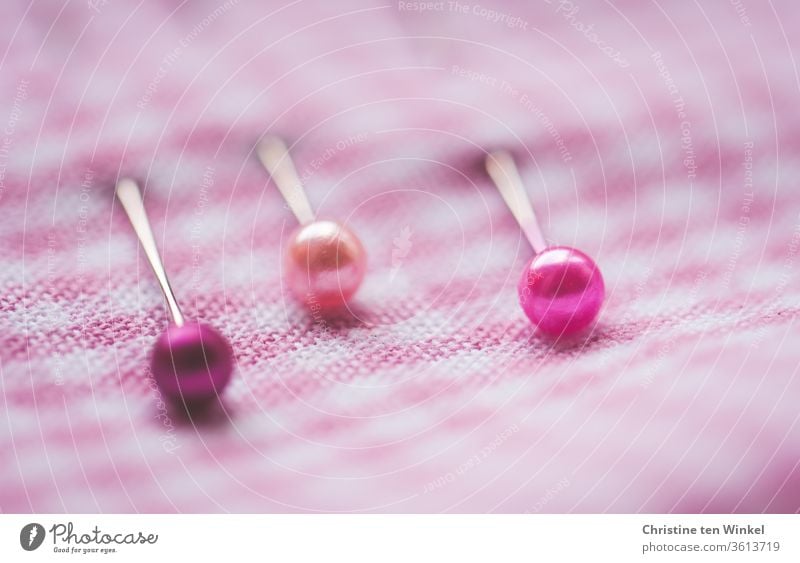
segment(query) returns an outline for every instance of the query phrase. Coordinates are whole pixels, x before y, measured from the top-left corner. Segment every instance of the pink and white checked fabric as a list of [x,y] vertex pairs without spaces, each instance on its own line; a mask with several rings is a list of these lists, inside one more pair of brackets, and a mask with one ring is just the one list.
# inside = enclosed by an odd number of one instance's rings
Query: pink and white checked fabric
[[[10,512],[378,511],[382,512],[743,511],[800,511],[800,385],[797,317],[800,262],[798,7],[792,0],[682,3],[572,1],[434,3],[300,0],[288,3],[205,0],[131,3],[77,0],[60,3],[2,2],[0,191],[0,367],[2,391],[0,510]],[[220,408],[205,420],[188,420],[165,406],[147,377],[148,349],[167,321],[161,297],[111,189],[119,173],[146,179],[146,201],[168,269],[187,315],[209,321],[231,338],[238,370]],[[605,274],[609,296],[597,328],[579,341],[554,343],[537,338],[518,306],[515,285],[530,249],[480,167],[485,149],[512,149],[549,238],[592,254]],[[280,253],[294,221],[252,154],[255,141],[267,131],[286,136],[318,214],[341,219],[362,236],[371,269],[349,316],[320,318],[284,296]]]

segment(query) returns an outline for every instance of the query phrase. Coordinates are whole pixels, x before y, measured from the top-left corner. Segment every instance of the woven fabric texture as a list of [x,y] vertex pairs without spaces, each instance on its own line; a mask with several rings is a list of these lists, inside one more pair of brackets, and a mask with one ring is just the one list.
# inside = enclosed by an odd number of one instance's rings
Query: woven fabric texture
[[[397,512],[797,512],[800,508],[800,353],[797,343],[800,201],[798,173],[800,10],[791,0],[682,3],[543,0],[535,2],[249,2],[209,0],[132,3],[92,1],[2,3],[0,186],[0,452],[1,512],[235,512],[354,511]],[[608,298],[596,327],[576,340],[557,343],[538,337],[517,303],[516,284],[531,251],[481,166],[485,151],[501,147],[513,151],[549,241],[578,247],[595,258],[605,277]],[[145,201],[170,277],[187,316],[213,324],[231,340],[237,371],[220,407],[194,420],[167,406],[148,377],[148,351],[168,320],[161,295],[112,190],[119,174],[134,175],[145,184]],[[284,286],[281,257],[294,220],[252,152],[266,132],[285,136],[318,216],[339,219],[359,234],[368,252],[368,277],[347,313],[324,316],[295,303]]]

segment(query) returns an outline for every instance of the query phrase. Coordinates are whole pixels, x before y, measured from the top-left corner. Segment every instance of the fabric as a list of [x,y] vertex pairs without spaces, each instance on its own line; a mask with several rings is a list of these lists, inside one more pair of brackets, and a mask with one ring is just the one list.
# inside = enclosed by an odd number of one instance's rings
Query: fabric
[[[800,29],[796,2],[709,1],[700,3],[552,1],[475,3],[298,0],[289,4],[209,0],[131,3],[92,1],[2,3],[0,196],[0,366],[2,386],[0,508],[4,512],[240,512],[349,511],[402,512],[797,512],[800,508],[798,290],[800,215],[798,116]],[[605,277],[608,298],[595,329],[572,342],[552,342],[538,336],[517,303],[516,284],[531,251],[481,166],[486,149],[512,150],[549,241],[577,247],[595,258]],[[235,348],[237,370],[219,408],[196,420],[166,406],[148,376],[148,352],[168,321],[162,297],[112,189],[119,174],[137,176],[146,184],[145,202],[175,290],[187,316],[213,324]],[[360,235],[370,257],[368,275],[348,314],[326,317],[297,305],[283,285],[281,255],[295,222],[252,152],[265,133],[284,135],[319,216],[341,220]]]

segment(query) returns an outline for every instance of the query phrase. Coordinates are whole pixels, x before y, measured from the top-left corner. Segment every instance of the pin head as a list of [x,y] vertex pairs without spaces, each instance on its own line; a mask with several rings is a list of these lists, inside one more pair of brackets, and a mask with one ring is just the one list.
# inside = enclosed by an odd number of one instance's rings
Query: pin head
[[563,246],[556,246],[547,248],[533,257],[524,270],[518,286],[518,292],[521,306],[528,317],[543,333],[553,336],[568,336],[579,332],[591,324],[597,316],[604,300],[605,290],[604,282],[599,269],[591,258],[579,250]]
[[294,232],[289,241],[286,256],[287,281],[292,291],[298,299],[307,304],[318,304],[322,307],[333,307],[341,305],[351,298],[362,282],[366,269],[366,253],[359,239],[345,226],[333,221],[319,220],[302,225]]
[[218,396],[230,380],[233,369],[233,354],[231,346],[223,336],[210,326],[195,322],[188,322],[182,325],[171,324],[160,336],[156,342],[151,361],[152,374],[162,393],[176,403],[184,403],[188,406],[203,405]]

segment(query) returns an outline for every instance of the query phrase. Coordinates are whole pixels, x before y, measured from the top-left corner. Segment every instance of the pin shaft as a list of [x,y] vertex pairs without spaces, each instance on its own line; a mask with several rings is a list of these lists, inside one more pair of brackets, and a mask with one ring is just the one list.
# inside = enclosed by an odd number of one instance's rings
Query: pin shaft
[[259,159],[271,176],[292,212],[301,224],[308,224],[314,220],[314,215],[303,186],[287,148],[284,142],[278,137],[269,136],[262,139],[257,148],[257,152]]
[[184,318],[168,279],[163,263],[156,244],[152,229],[146,214],[140,189],[138,185],[134,180],[127,178],[119,179],[116,188],[116,194],[124,209],[135,231],[151,267],[158,281],[165,299],[174,324],[178,326],[183,326]]
[[537,254],[548,247],[544,237],[513,158],[507,151],[497,151],[488,154],[485,163],[486,169],[508,207],[518,223],[533,249]]

